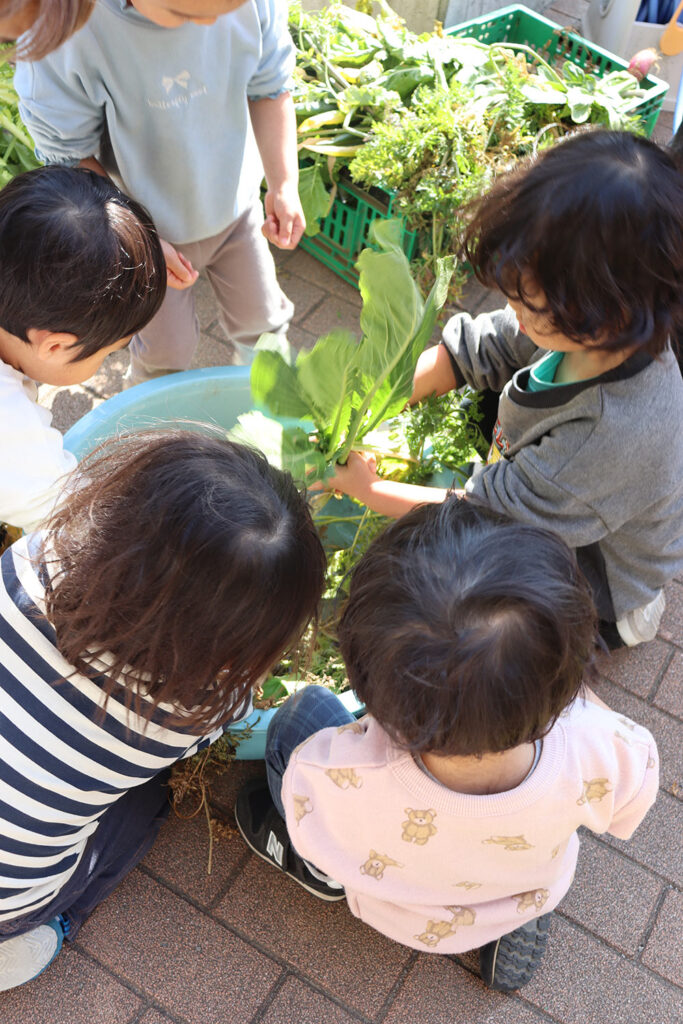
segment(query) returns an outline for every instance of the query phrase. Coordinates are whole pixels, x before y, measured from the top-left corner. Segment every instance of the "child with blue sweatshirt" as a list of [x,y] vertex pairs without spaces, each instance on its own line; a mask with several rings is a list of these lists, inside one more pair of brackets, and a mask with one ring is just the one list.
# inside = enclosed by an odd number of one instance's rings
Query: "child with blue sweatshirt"
[[[242,362],[262,332],[286,332],[294,307],[280,289],[266,238],[283,249],[296,247],[305,223],[298,195],[298,168],[294,106],[287,85],[294,63],[294,48],[287,30],[287,4],[275,0],[99,0],[87,24],[55,52],[38,62],[18,64],[15,80],[24,120],[35,141],[37,154],[48,163],[81,164],[111,176],[124,191],[149,208],[164,243],[170,289],[160,314],[131,342],[131,383],[189,366],[200,334],[191,292],[199,271],[205,269],[220,306],[223,325]],[[265,225],[258,193],[264,171],[267,183]]]

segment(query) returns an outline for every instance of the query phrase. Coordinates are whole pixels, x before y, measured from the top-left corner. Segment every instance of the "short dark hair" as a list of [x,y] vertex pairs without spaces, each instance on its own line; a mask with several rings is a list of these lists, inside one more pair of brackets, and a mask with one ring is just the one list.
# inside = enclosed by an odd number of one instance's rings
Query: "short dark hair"
[[339,626],[339,640],[351,685],[370,712],[398,745],[414,752],[466,756],[504,751],[543,736],[579,691],[587,666],[592,663],[595,632],[595,614],[588,585],[580,574],[573,552],[555,534],[499,516],[467,499],[449,498],[443,503],[419,506],[390,526],[371,545],[352,574],[349,599]]
[[30,171],[16,177],[0,191],[0,327],[26,342],[29,328],[68,332],[77,336],[73,361],[83,359],[144,327],[159,309],[166,291],[166,267],[159,239],[149,214],[107,179],[89,170],[51,166]]
[[94,5],[94,0],[5,0],[0,5],[0,15],[6,17],[20,13],[23,9],[32,5],[33,9],[33,24],[23,37],[12,55],[13,59],[36,61],[41,59],[58,47],[86,22]]
[[105,698],[123,681],[129,705],[142,714],[140,694],[151,696],[153,707],[164,701],[178,709],[178,722],[197,731],[227,718],[259,679],[300,636],[317,609],[324,582],[325,556],[304,497],[299,493],[290,475],[270,466],[263,454],[225,439],[184,430],[138,432],[108,441],[79,466],[77,487],[70,487],[48,526],[45,553],[57,570],[47,597],[47,617],[55,628],[59,651],[77,670],[96,675],[91,668],[97,658],[107,656],[109,682],[103,691]]
[[[655,356],[683,332],[683,178],[673,153],[647,139],[628,132],[581,130],[534,159],[527,160],[510,173],[501,177],[487,194],[470,204],[463,251],[481,282],[547,315],[557,331],[578,344],[598,343],[605,349],[639,348]],[[546,293],[547,307],[539,310],[525,291],[524,278]]]

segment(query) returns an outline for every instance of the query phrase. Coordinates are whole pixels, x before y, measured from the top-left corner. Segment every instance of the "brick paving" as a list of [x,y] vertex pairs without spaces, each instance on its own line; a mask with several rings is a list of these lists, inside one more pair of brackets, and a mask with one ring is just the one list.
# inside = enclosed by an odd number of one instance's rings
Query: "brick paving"
[[[25,987],[0,995],[0,1020],[5,1024],[315,1024],[631,1024],[683,1024],[683,766],[683,577],[669,587],[667,611],[658,638],[642,648],[602,657],[597,692],[615,708],[647,725],[657,738],[662,756],[662,790],[653,810],[630,843],[584,833],[575,884],[555,913],[548,952],[534,980],[516,995],[489,993],[476,975],[476,956],[466,953],[455,962],[399,946],[354,919],[343,904],[322,904],[251,854],[236,833],[222,839],[214,846],[212,875],[207,874],[208,834],[203,817],[187,822],[172,817],[144,862],[89,919],[73,946],[66,947],[47,973]],[[359,294],[304,252],[277,253],[281,283],[298,307],[291,335],[295,344],[308,344],[327,329],[345,327],[358,332]],[[67,389],[41,388],[41,400],[52,407],[55,423],[64,430],[91,408],[119,390],[128,355],[117,352],[88,385]],[[229,364],[232,352],[221,332],[210,289],[203,279],[195,286],[202,336],[193,366]],[[217,781],[213,793],[215,812],[230,821],[236,789],[244,779],[263,772],[261,762],[239,762]],[[472,313],[499,306],[499,299],[470,283],[462,300]],[[546,14],[564,25],[579,16],[587,0],[559,0]],[[670,136],[670,121],[659,130],[663,142]]]

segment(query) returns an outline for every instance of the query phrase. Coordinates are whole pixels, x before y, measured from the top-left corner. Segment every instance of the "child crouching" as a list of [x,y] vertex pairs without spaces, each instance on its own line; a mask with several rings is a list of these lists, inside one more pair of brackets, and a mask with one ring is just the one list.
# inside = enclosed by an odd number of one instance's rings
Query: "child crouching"
[[338,637],[351,684],[370,714],[357,722],[330,691],[310,687],[291,699],[275,716],[269,730],[266,758],[269,784],[252,782],[240,792],[236,810],[238,824],[250,848],[325,899],[346,897],[352,913],[385,935],[418,950],[452,954],[479,947],[483,979],[497,989],[516,989],[531,977],[545,945],[549,913],[569,890],[577,863],[579,825],[628,839],[654,801],[658,784],[658,754],[649,732],[605,707],[582,683],[593,658],[595,615],[588,587],[566,545],[552,533],[505,519],[468,501],[451,498],[441,505],[419,506],[387,529],[371,546],[355,570]]
[[304,500],[289,475],[272,468],[261,454],[220,438],[179,431],[148,432],[116,440],[84,464],[45,533],[21,538],[0,560],[0,782],[0,993],[35,978],[58,953],[64,937],[72,941],[83,921],[148,851],[168,810],[167,777],[171,764],[204,748],[249,711],[251,689],[301,633],[316,609],[324,581],[324,553]]

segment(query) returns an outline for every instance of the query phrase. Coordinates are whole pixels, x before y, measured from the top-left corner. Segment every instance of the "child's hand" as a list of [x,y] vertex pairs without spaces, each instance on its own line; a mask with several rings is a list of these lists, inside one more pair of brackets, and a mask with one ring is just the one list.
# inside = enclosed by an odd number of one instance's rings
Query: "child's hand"
[[167,268],[167,285],[176,290],[183,290],[192,286],[198,278],[198,273],[184,256],[169,243],[162,239],[160,241]]
[[325,485],[330,489],[347,494],[366,504],[373,484],[378,480],[376,459],[372,454],[351,451],[346,465],[336,465],[335,470],[335,475],[325,481]]
[[266,218],[262,228],[263,235],[273,244],[282,249],[295,249],[305,229],[305,219],[296,186],[287,186],[276,192],[267,191],[264,202]]

